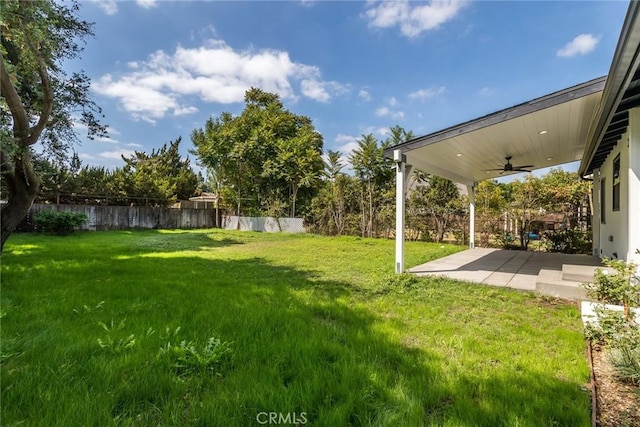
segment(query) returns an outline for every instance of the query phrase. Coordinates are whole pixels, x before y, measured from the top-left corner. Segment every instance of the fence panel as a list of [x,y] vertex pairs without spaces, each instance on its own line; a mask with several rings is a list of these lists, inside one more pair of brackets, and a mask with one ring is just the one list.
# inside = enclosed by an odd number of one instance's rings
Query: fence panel
[[206,209],[194,209],[159,207],[124,206],[59,205],[47,204],[34,204],[16,231],[36,231],[36,226],[33,217],[35,213],[46,210],[53,210],[67,212],[79,212],[87,215],[89,221],[80,229],[85,230],[118,230],[134,228],[159,229],[194,228],[211,228],[215,226],[215,211]]
[[304,223],[303,218],[284,218],[262,217],[250,217],[224,216],[222,219],[222,228],[229,230],[254,231],[265,232],[277,232],[300,233],[305,233]]

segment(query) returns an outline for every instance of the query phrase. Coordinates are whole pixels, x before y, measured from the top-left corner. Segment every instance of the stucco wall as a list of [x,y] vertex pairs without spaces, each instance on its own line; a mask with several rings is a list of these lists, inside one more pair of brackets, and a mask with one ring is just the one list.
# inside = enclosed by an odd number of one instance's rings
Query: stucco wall
[[[640,263],[640,255],[635,253],[636,249],[640,249],[640,107],[630,111],[630,121],[627,131],[620,139],[599,170],[594,171],[594,190],[593,194],[594,208],[594,254],[603,257],[614,257]],[[613,211],[613,167],[614,159],[620,154],[620,211]],[[603,178],[605,183],[605,223],[601,219],[600,198],[601,186]]]

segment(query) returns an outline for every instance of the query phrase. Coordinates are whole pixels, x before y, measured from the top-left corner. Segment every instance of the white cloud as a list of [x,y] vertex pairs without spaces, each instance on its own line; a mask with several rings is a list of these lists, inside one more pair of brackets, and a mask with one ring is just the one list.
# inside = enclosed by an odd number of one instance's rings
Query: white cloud
[[334,93],[337,95],[348,92],[348,87],[334,81],[322,81],[305,79],[301,81],[301,91],[303,95],[314,100],[325,103],[329,101]]
[[389,127],[377,127],[369,126],[363,130],[363,133],[366,134],[372,133],[377,135],[382,136],[388,135],[389,131]]
[[361,89],[358,94],[359,97],[364,101],[370,101],[372,98],[371,94],[365,89]]
[[398,103],[397,99],[395,97],[391,97],[388,102],[389,105],[392,106],[396,106]]
[[122,155],[123,156],[128,157],[135,155],[135,152],[131,150],[123,149],[116,149],[118,150],[109,151],[105,151],[100,153],[99,156],[103,158],[110,159],[116,159],[120,160]]
[[494,94],[495,92],[495,90],[489,87],[484,87],[478,91],[481,96],[490,96]]
[[185,107],[180,107],[176,109],[174,109],[173,115],[175,116],[179,116],[191,114],[195,113],[199,111],[197,107],[189,106],[183,106]]
[[443,0],[431,1],[427,4],[412,4],[407,0],[396,1],[369,2],[369,9],[364,13],[369,22],[369,26],[379,28],[389,28],[397,26],[400,28],[402,34],[411,38],[419,36],[422,32],[430,30],[436,29],[442,24],[454,18],[467,1]]
[[584,55],[592,52],[595,48],[601,37],[597,37],[591,34],[580,34],[562,48],[557,51],[557,56],[562,57],[571,58],[580,55]]
[[321,102],[328,102],[330,98],[329,94],[321,83],[315,80],[302,80],[301,85],[301,90],[303,95]]
[[149,9],[154,7],[157,6],[157,1],[155,0],[136,0],[136,4],[140,7],[144,8],[145,9]]
[[396,111],[392,110],[385,106],[384,106],[375,110],[375,115],[379,117],[389,117],[395,119],[399,119],[404,118],[404,112],[402,111]]
[[337,147],[337,151],[341,153],[340,161],[344,165],[343,172],[348,173],[352,173],[352,166],[350,161],[350,157],[355,149],[359,147],[358,143],[356,141],[358,138],[354,136],[342,134],[338,134],[335,139],[335,142],[339,144]]
[[409,94],[409,98],[414,99],[425,100],[433,97],[440,94],[444,93],[446,89],[443,85],[439,87],[433,87],[426,89],[420,89],[416,91]]
[[114,0],[91,0],[95,3],[102,9],[105,14],[109,15],[113,15],[117,13],[118,11],[118,6],[116,1]]
[[107,133],[110,135],[120,135],[121,133],[115,128],[111,126],[107,126]]
[[113,144],[117,144],[119,141],[112,138],[108,136],[98,136],[100,137],[95,137],[95,140],[100,142],[104,142]]
[[338,134],[335,138],[334,141],[340,144],[343,145],[353,142],[357,139],[357,137],[349,135],[342,134]]
[[87,153],[79,153],[78,155],[80,159],[91,160],[97,159],[96,158],[96,157]]
[[288,52],[268,49],[260,50],[236,51],[221,40],[209,40],[204,46],[193,48],[178,47],[172,55],[159,50],[144,60],[128,64],[129,72],[116,76],[109,74],[103,76],[94,83],[95,90],[100,94],[119,99],[122,108],[130,113],[134,119],[147,121],[153,123],[167,114],[180,115],[196,112],[195,107],[183,105],[183,97],[195,96],[205,102],[228,103],[243,102],[245,91],[252,87],[258,87],[268,92],[277,93],[284,99],[297,99],[292,83],[299,81],[303,95],[321,102],[327,102],[333,97],[349,91],[348,86],[334,81],[322,81],[317,67],[291,61]]
[[127,143],[126,145],[127,147],[142,148],[143,146],[142,144],[134,143]]

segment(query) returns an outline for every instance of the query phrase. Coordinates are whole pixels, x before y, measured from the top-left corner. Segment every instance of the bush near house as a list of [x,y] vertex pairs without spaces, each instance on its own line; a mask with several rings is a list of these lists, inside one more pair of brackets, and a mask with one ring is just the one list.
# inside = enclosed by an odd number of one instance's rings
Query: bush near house
[[[636,273],[638,268],[635,264],[621,260],[605,259],[603,264],[614,269],[615,273],[609,273],[601,269],[596,270],[594,283],[585,283],[584,286],[588,296],[596,300],[600,304],[596,307],[597,325],[588,325],[586,331],[587,337],[606,346],[610,349],[610,358],[612,365],[616,370],[619,378],[640,386],[640,325],[637,324],[633,310],[640,308],[640,281]],[[604,304],[620,305],[624,308],[622,312],[609,309]]]

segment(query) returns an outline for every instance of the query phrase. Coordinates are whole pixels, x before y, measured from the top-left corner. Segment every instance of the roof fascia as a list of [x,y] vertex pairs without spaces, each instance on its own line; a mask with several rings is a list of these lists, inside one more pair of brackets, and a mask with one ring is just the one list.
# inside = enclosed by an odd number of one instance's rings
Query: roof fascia
[[639,62],[640,38],[640,2],[631,0],[625,19],[611,65],[602,97],[589,130],[587,143],[578,172],[580,176],[585,176],[609,123],[614,115],[615,111],[623,96],[625,91],[632,79]]

